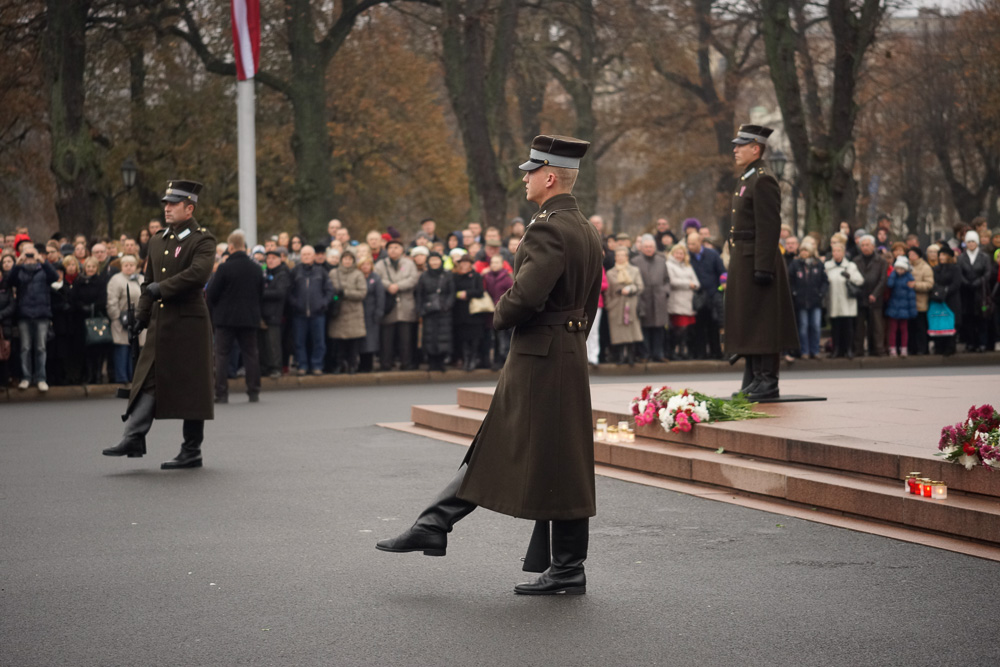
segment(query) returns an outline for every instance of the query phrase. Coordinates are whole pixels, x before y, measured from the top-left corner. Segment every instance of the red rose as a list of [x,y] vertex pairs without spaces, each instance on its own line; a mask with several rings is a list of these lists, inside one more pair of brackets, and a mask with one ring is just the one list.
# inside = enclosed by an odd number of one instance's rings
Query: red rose
[[963,451],[966,455],[971,456],[975,455],[977,452],[976,448],[973,444],[969,443],[965,443],[963,446]]

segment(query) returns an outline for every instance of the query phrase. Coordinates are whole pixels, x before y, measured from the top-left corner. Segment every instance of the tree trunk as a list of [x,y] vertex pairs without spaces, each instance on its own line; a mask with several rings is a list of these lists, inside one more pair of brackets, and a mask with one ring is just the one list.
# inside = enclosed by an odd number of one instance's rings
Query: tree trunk
[[43,52],[46,82],[50,93],[49,108],[51,143],[51,168],[56,182],[56,198],[55,205],[61,231],[68,234],[82,233],[91,238],[95,230],[94,209],[98,168],[96,148],[85,120],[84,111],[86,91],[84,81],[86,58],[86,23],[90,4],[89,0],[46,0],[46,27],[43,40]]
[[487,81],[496,82],[499,74],[489,71],[487,64],[487,28],[488,20],[487,3],[482,0],[473,0],[463,3],[456,0],[445,0],[441,4],[444,15],[444,25],[442,31],[443,63],[445,71],[445,80],[450,100],[458,121],[466,153],[470,180],[470,198],[478,205],[484,227],[492,225],[502,229],[506,221],[506,190],[498,170],[498,162],[493,143],[491,119],[490,97],[487,92]]

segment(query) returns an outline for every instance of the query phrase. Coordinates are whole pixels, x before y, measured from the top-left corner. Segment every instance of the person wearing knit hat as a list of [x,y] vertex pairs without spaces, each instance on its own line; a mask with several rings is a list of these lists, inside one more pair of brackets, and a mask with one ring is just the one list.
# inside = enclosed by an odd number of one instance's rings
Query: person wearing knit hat
[[687,218],[682,224],[682,236],[686,236],[690,229],[700,230],[701,226],[700,221],[695,218]]
[[[909,340],[909,320],[916,318],[917,314],[915,283],[913,275],[910,270],[910,263],[906,256],[902,255],[894,259],[893,270],[889,273],[887,284],[889,291],[889,298],[886,304],[885,312],[887,325],[887,336],[889,356],[896,357],[897,353],[905,358],[908,354]],[[897,349],[897,338],[900,345]]]
[[967,351],[976,352],[985,351],[988,340],[989,318],[992,312],[992,300],[991,291],[994,281],[990,279],[996,271],[991,271],[991,261],[979,246],[980,236],[975,230],[968,230],[964,236],[964,251],[958,256],[957,263],[961,277],[961,322],[959,336],[966,346]]

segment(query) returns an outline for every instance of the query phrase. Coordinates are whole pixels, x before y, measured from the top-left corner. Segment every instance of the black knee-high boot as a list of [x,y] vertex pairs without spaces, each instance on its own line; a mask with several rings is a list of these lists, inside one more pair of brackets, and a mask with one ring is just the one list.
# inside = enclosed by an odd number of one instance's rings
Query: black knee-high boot
[[775,354],[768,355],[758,355],[754,370],[756,378],[755,383],[747,393],[747,398],[752,401],[766,399],[774,399],[780,396],[778,385],[779,355]]
[[737,393],[747,394],[752,391],[757,379],[757,372],[756,370],[758,355],[744,355],[745,368],[741,385],[741,387],[738,392],[733,393],[734,398]]
[[515,586],[515,593],[529,595],[578,595],[586,593],[586,578],[583,564],[587,557],[589,541],[589,518],[564,521],[552,521],[551,538],[551,565],[533,582],[522,583]]
[[182,443],[180,453],[172,460],[161,464],[161,469],[167,470],[171,469],[194,468],[202,467],[201,445],[204,437],[204,420],[185,420],[183,422],[183,435],[184,439]]
[[151,427],[155,412],[155,400],[153,396],[141,391],[128,415],[123,438],[117,446],[103,450],[102,454],[106,456],[117,456],[142,457],[146,452],[146,444],[145,437]]
[[456,476],[442,491],[438,496],[420,515],[411,527],[395,538],[379,541],[375,547],[379,550],[393,552],[407,552],[420,551],[429,556],[446,556],[447,536],[454,524],[476,509],[477,505],[456,497],[468,466],[463,465]]

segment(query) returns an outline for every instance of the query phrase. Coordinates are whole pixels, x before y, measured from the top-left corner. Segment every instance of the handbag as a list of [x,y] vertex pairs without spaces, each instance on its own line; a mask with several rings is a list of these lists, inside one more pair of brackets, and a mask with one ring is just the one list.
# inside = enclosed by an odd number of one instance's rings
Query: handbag
[[6,361],[10,358],[11,352],[11,342],[4,337],[3,334],[2,327],[0,327],[0,361]]
[[489,294],[485,292],[481,297],[475,298],[469,300],[469,314],[494,313],[494,304]]
[[945,303],[941,302],[932,302],[929,306],[927,314],[928,322],[928,336],[949,336],[955,334],[955,315]]
[[111,343],[112,341],[110,322],[108,318],[103,316],[94,316],[94,307],[91,305],[91,317],[84,319],[85,337],[85,345],[90,346]]
[[703,289],[701,287],[693,293],[692,302],[692,307],[694,311],[699,312],[703,310],[710,305],[710,299],[711,295]]
[[937,302],[945,302],[946,300],[948,291],[947,286],[935,284],[932,288],[929,295],[930,301]]
[[846,280],[845,282],[847,294],[847,298],[857,299],[861,297],[862,293],[862,286],[856,285],[849,281],[851,280]]

